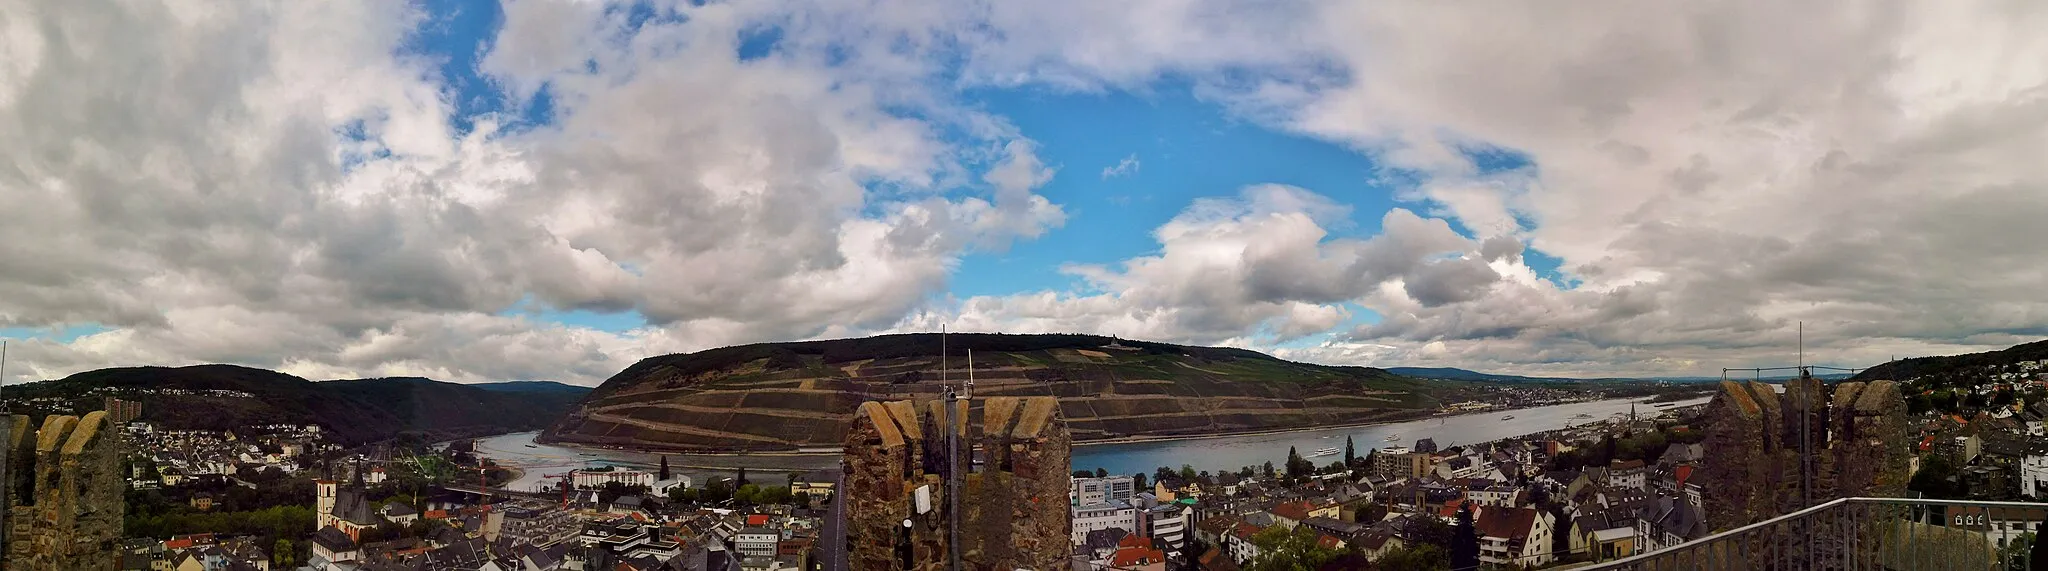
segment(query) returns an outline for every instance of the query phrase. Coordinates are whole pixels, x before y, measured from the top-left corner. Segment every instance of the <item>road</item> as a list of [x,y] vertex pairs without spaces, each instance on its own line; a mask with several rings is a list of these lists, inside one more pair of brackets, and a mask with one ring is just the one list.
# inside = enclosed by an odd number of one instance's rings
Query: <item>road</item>
[[825,571],[845,571],[847,567],[846,552],[847,545],[845,514],[845,502],[842,496],[845,489],[845,476],[843,470],[833,470],[836,476],[833,496],[829,511],[822,525],[821,542],[822,542],[821,557]]

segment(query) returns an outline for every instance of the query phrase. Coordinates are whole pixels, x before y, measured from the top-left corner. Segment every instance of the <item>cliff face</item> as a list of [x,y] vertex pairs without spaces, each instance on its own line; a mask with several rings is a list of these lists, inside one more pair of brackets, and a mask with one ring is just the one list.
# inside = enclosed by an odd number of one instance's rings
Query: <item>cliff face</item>
[[683,449],[766,450],[840,446],[860,402],[930,398],[967,377],[966,350],[973,349],[974,396],[1055,397],[1075,441],[1138,435],[1190,434],[1369,421],[1409,415],[1440,404],[1427,391],[1439,385],[1360,367],[1331,367],[1289,362],[1251,351],[1136,342],[1096,336],[962,334],[947,336],[947,363],[942,367],[938,334],[914,334],[843,340],[741,346],[646,359],[606,381],[543,437],[558,442]]

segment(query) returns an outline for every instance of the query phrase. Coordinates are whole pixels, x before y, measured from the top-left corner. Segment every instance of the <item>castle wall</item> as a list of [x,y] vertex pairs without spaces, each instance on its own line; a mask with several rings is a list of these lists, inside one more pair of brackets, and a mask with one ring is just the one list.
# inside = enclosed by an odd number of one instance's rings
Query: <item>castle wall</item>
[[118,545],[125,515],[119,439],[112,431],[106,411],[96,411],[81,417],[62,415],[46,417],[41,428],[29,434],[26,416],[14,416],[8,433],[7,530],[4,555],[7,569],[19,571],[115,570],[119,563]]
[[[978,570],[1049,569],[1065,567],[1070,524],[1066,501],[1071,441],[1054,398],[997,397],[979,400],[983,407],[971,411],[964,401],[948,412],[939,401],[868,402],[860,406],[848,435],[844,460],[846,487],[841,500],[847,502],[848,558],[851,570],[903,569],[902,537],[908,533],[910,569],[928,570],[946,569],[950,555],[946,534],[951,507],[947,501],[944,478],[951,457],[957,457],[961,476],[959,555],[965,568]],[[926,490],[931,510],[917,514],[916,499],[919,488]],[[959,448],[947,450],[944,438],[949,431],[958,436]],[[978,448],[984,463],[974,467],[969,456]]]

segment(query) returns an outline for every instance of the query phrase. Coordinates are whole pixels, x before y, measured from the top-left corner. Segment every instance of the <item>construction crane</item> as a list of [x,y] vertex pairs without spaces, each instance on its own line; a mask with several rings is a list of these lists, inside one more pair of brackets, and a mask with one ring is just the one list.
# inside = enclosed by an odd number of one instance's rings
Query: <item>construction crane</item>
[[566,510],[569,504],[569,496],[571,489],[571,483],[574,472],[570,472],[551,474],[544,474],[540,476],[544,479],[560,479],[558,490],[560,494],[561,509]]
[[490,511],[490,498],[488,482],[488,473],[490,465],[488,458],[479,457],[477,469],[479,476],[479,490],[481,494],[480,512],[487,513]]

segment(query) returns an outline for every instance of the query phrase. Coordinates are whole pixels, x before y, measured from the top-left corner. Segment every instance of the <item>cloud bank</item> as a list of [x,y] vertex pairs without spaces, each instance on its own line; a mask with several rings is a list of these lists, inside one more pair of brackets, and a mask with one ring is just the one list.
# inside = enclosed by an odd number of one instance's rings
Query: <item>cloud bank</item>
[[[1375,365],[1450,365],[1523,374],[1686,374],[1789,360],[1800,321],[1810,350],[1846,364],[1999,346],[2048,336],[2048,160],[2048,7],[2026,2],[1925,5],[1870,2],[1810,8],[1758,2],[1527,7],[1195,0],[1036,3],[811,1],[626,5],[558,0],[512,0],[474,65],[500,110],[473,116],[414,36],[434,19],[406,2],[0,2],[0,175],[0,328],[35,331],[91,325],[98,333],[15,343],[8,383],[115,365],[237,362],[322,378],[406,374],[457,380],[555,379],[592,384],[644,356],[745,342],[934,328],[1089,332],[1268,349],[1288,358]],[[944,293],[959,260],[1060,231],[1068,212],[1038,191],[1062,172],[1040,159],[1040,143],[971,99],[976,90],[1144,91],[1172,80],[1247,122],[1344,145],[1371,157],[1405,187],[1400,208],[1359,214],[1333,191],[1268,184],[1195,201],[1150,234],[1159,248],[1110,264],[1069,264],[1077,288],[955,298]],[[539,317],[537,312],[636,312],[646,326],[609,332]],[[1103,170],[1105,180],[1137,171],[1136,155]],[[1380,220],[1366,236],[1342,229],[1350,218]]]

